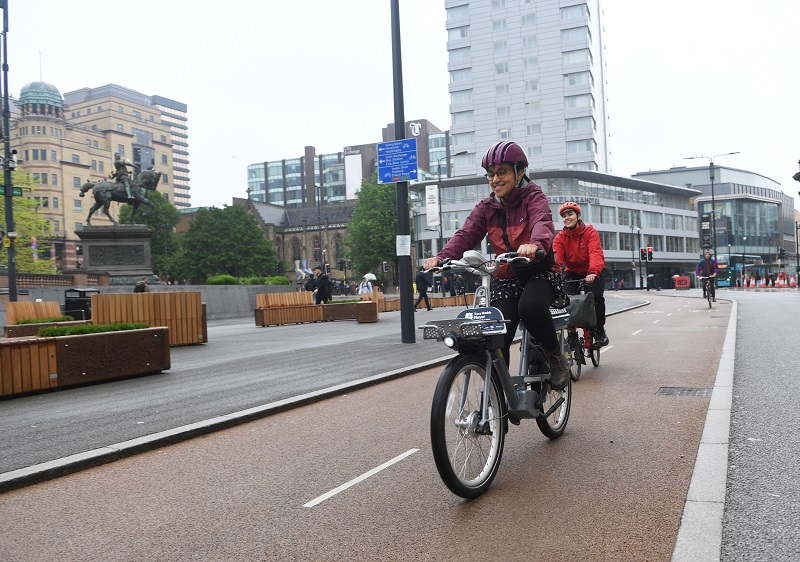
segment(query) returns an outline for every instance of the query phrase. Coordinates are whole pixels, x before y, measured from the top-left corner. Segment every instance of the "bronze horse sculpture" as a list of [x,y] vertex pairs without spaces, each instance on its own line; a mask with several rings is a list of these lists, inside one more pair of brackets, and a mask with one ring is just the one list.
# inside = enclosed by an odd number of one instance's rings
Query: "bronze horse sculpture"
[[147,192],[155,190],[163,173],[147,170],[140,173],[131,180],[131,191],[132,197],[128,197],[125,187],[122,183],[104,180],[99,182],[86,182],[81,188],[80,197],[84,197],[87,191],[92,190],[95,199],[95,203],[90,210],[85,223],[89,225],[93,214],[102,207],[103,212],[114,224],[118,224],[109,213],[109,208],[112,201],[123,203],[129,203],[133,205],[133,209],[130,219],[134,219],[139,206],[143,204],[153,208],[153,203],[147,199]]

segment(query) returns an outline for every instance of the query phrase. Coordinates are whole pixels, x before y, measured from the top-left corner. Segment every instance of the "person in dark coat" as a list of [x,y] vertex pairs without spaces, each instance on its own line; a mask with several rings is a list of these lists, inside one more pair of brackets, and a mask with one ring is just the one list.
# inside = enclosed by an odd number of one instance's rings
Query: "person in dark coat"
[[322,266],[316,266],[315,271],[317,276],[316,285],[314,291],[316,304],[327,304],[331,299],[331,283],[327,275],[323,271]]
[[428,311],[432,310],[427,292],[431,285],[426,276],[424,267],[419,267],[418,273],[416,275],[415,281],[419,296],[414,306],[414,310],[416,311],[418,306],[424,298],[426,305]]

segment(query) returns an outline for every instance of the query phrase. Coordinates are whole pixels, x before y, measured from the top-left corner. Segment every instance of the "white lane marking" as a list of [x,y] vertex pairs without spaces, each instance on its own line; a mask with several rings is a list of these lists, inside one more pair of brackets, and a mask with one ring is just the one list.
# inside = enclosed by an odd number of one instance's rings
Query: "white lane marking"
[[410,450],[363,474],[351,480],[303,505],[303,507],[313,507],[320,503],[374,475],[390,466],[419,451],[419,449],[410,449]]
[[630,335],[633,335],[631,336],[636,335],[642,331],[641,329],[639,330],[638,330],[634,332]]
[[656,320],[652,323],[654,324],[660,322],[660,320]]
[[612,346],[614,345],[609,345],[600,349],[600,353],[604,353],[605,352],[614,347]]

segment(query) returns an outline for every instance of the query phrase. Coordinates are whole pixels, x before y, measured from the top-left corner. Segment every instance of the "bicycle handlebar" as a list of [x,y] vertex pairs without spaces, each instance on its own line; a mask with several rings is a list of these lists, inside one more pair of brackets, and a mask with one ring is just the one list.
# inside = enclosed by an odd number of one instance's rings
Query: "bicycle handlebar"
[[[508,252],[497,255],[494,260],[489,260],[477,251],[471,250],[466,252],[460,260],[454,259],[445,259],[439,266],[426,270],[426,273],[431,272],[447,271],[466,272],[471,274],[476,273],[494,273],[502,263],[510,263],[527,264],[531,262],[531,259],[523,256],[519,256],[517,252]],[[542,259],[547,254],[541,249],[536,251],[535,255],[536,259]]]

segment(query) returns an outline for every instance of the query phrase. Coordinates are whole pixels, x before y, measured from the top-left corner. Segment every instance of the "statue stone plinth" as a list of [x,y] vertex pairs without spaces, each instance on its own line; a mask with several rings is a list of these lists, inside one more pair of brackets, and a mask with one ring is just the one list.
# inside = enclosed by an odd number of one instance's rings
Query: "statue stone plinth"
[[151,255],[151,245],[152,232],[147,226],[138,224],[119,224],[108,226],[96,226],[86,225],[76,232],[82,242],[82,260],[81,269],[87,273],[108,273],[110,285],[132,285],[143,276],[152,276]]

